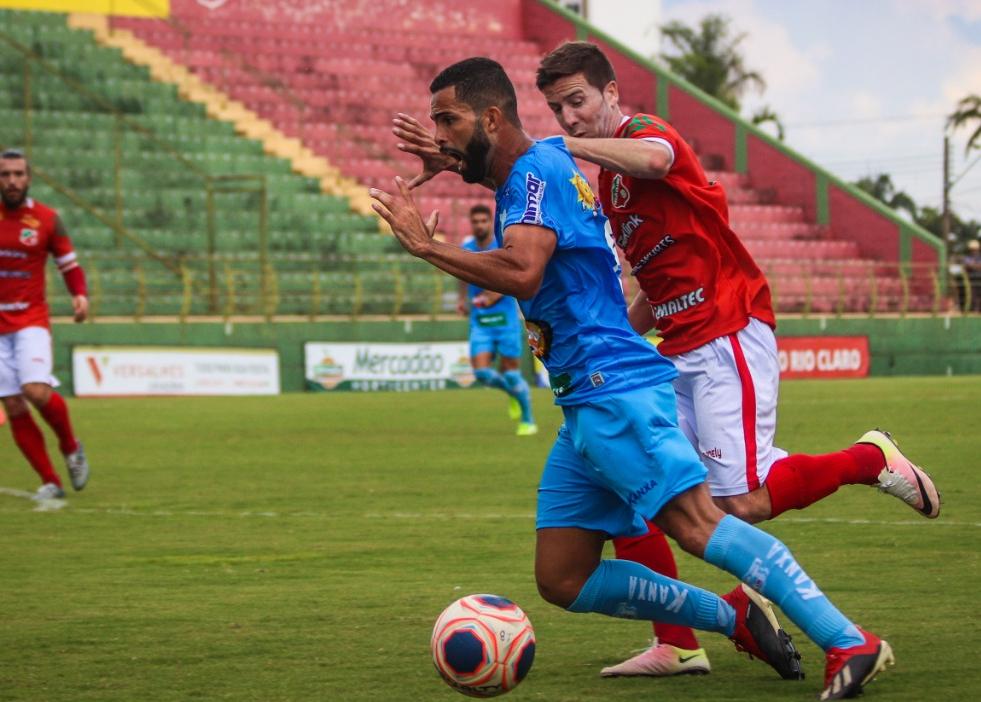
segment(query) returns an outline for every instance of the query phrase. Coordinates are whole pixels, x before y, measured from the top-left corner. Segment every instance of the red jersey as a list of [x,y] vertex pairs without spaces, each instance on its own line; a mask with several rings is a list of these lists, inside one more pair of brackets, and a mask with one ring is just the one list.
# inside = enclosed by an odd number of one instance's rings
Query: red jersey
[[78,266],[71,242],[62,227],[56,211],[28,197],[20,208],[8,210],[0,200],[0,334],[11,333],[30,326],[49,327],[49,312],[45,294],[45,267],[49,252],[53,255],[60,271],[64,274]]
[[663,179],[640,179],[602,169],[599,176],[599,192],[603,209],[610,221],[614,239],[625,254],[640,285],[652,307],[657,329],[664,340],[658,349],[667,356],[683,353],[744,328],[752,316],[775,328],[770,292],[765,277],[728,223],[728,206],[722,185],[708,181],[693,150],[670,125],[654,115],[640,114],[624,119],[614,137],[661,141],[672,148],[675,157],[668,174]]

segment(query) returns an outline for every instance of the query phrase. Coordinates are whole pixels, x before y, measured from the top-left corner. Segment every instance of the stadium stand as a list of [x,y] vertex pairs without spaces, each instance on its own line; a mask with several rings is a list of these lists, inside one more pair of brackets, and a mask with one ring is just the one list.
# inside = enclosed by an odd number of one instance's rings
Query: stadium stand
[[[158,252],[196,263],[193,276],[209,280],[210,299],[170,300],[184,312],[263,309],[267,313],[423,313],[447,310],[452,283],[423,273],[366,214],[352,189],[332,198],[298,161],[268,157],[275,148],[235,133],[263,136],[249,125],[266,123],[286,140],[364,186],[388,185],[394,175],[412,175],[416,160],[395,150],[390,128],[393,112],[404,111],[423,117],[428,113],[428,81],[441,67],[472,54],[488,55],[502,62],[516,83],[524,125],[531,135],[553,135],[558,129],[533,85],[540,53],[550,47],[546,32],[529,24],[531,1],[509,0],[492,6],[454,0],[421,3],[351,0],[238,0],[221,4],[171,0],[169,20],[113,18],[108,32],[95,32],[100,41],[118,42],[131,62],[155,52],[257,118],[233,127],[220,109],[180,99],[195,91],[148,79],[172,74],[129,64],[115,50],[98,47],[87,32],[72,31],[59,16],[9,12],[4,15],[36,51],[78,80],[107,96],[128,116],[157,133],[208,173],[264,174],[269,196],[269,260],[258,264],[255,192],[217,195],[233,202],[217,219],[212,245],[202,231],[206,214],[199,183],[189,186],[185,172],[136,133],[124,134],[122,178],[129,187],[121,220]],[[884,253],[859,212],[843,227],[840,219],[820,225],[812,205],[751,167],[740,173],[713,137],[696,132],[691,139],[710,172],[728,191],[733,226],[769,276],[779,312],[838,313],[937,309],[940,288],[933,271],[913,279],[909,266]],[[37,143],[34,157],[57,177],[112,212],[112,116],[83,108],[76,96],[38,86],[36,93]],[[444,173],[416,196],[422,210],[440,209],[444,236],[453,241],[463,239],[468,208],[490,196]],[[74,231],[92,260],[103,250],[127,251],[128,241],[88,222]],[[688,116],[709,109],[678,99],[670,117],[685,135]],[[72,154],[89,147],[84,168],[65,164]],[[621,71],[621,83],[638,83],[634,67]],[[7,84],[14,89],[23,71],[5,70]],[[255,266],[275,269],[259,286]],[[649,96],[637,96],[637,109],[651,109]],[[250,258],[252,274],[235,257]],[[4,144],[18,137],[0,132]],[[583,168],[595,183],[596,168]]]
[[[95,312],[100,315],[249,314],[384,314],[443,311],[442,290],[453,286],[404,253],[389,235],[381,234],[377,217],[353,211],[347,198],[324,194],[319,180],[294,173],[290,161],[265,154],[262,143],[237,134],[232,124],[209,118],[203,106],[180,98],[174,86],[151,80],[148,71],[125,60],[116,49],[99,46],[90,33],[69,28],[64,15],[3,10],[1,34],[11,40],[0,44],[3,90],[0,94],[0,145],[28,147],[36,169],[32,195],[65,210],[65,219],[90,276]],[[412,274],[421,279],[406,286],[424,294],[399,298],[385,291]],[[205,184],[213,177],[213,235],[209,236],[209,199]],[[68,299],[55,295],[56,315],[68,312]],[[268,240],[265,254],[261,242],[264,216]],[[25,110],[25,75],[30,90],[29,110]],[[271,271],[263,283],[262,266]]]

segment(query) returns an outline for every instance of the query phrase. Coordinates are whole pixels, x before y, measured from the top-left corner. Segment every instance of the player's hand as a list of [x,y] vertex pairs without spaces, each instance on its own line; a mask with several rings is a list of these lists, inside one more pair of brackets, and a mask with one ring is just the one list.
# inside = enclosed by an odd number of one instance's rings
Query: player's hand
[[72,297],[72,303],[74,315],[74,322],[79,323],[84,322],[88,316],[89,305],[87,297],[83,295],[77,295]]
[[398,113],[393,120],[393,133],[402,141],[397,144],[397,148],[404,152],[418,156],[421,160],[423,165],[423,171],[412,179],[408,184],[409,189],[413,189],[423,184],[444,170],[457,170],[459,163],[458,159],[441,152],[432,135],[412,116],[402,113]]
[[423,257],[430,247],[438,222],[438,210],[434,210],[425,222],[414,201],[408,183],[400,177],[395,177],[396,193],[390,194],[375,188],[369,189],[369,194],[376,202],[372,203],[372,207],[390,226],[399,243],[411,254],[418,257]]

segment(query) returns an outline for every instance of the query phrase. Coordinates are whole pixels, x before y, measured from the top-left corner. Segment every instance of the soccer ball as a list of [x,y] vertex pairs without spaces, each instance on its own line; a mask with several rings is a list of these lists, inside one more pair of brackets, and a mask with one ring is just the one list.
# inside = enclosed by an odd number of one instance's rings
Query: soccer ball
[[514,688],[526,675],[531,668],[535,653],[535,638],[532,626],[524,612],[513,602],[503,597],[487,594],[477,594],[464,597],[452,603],[441,613],[434,626],[431,642],[431,648],[435,667],[447,684],[463,694],[474,697],[490,697],[502,694]]

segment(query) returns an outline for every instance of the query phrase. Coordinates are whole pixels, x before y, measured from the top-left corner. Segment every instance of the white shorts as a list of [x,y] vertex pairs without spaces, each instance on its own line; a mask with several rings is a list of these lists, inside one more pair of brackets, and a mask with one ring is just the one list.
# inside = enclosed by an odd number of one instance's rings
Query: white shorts
[[48,329],[43,327],[27,327],[14,332],[0,335],[0,397],[8,397],[21,394],[21,387],[28,383],[42,383],[55,387],[59,384],[52,374],[52,348],[51,335]]
[[718,338],[689,352],[669,357],[676,365],[680,376],[674,381],[678,404],[679,424],[708,470],[708,484],[712,496],[729,496],[747,493],[762,486],[773,463],[786,456],[787,452],[774,446],[779,377],[779,366],[775,336],[771,328],[759,320],[751,319],[747,326],[735,334]]

